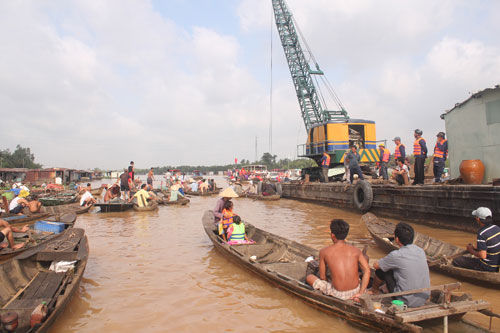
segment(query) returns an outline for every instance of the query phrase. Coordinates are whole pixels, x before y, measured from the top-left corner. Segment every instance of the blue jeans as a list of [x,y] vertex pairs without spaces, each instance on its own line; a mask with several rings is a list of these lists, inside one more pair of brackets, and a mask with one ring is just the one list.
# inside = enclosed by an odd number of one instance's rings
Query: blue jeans
[[351,185],[353,182],[353,178],[355,172],[358,175],[359,179],[364,180],[362,172],[359,166],[360,165],[355,165],[357,166],[350,166],[350,179]]

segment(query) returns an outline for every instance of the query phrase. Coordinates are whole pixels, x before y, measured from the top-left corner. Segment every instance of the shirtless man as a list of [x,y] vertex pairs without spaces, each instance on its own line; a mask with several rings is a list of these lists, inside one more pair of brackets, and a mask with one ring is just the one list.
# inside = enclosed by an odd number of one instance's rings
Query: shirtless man
[[112,185],[107,189],[103,200],[104,200],[105,203],[115,198],[119,198],[121,197],[120,186],[117,184],[119,183],[116,183]]
[[[344,300],[351,299],[357,300],[365,291],[368,285],[370,277],[370,269],[367,260],[360,250],[346,243],[345,240],[349,231],[349,224],[342,220],[338,219],[333,219],[330,226],[332,243],[334,244],[320,250],[319,257],[319,279],[316,275],[310,274],[306,277],[307,283],[311,285],[314,289],[319,290],[324,294],[336,297]],[[331,283],[327,281],[326,270],[327,265],[332,279]],[[359,280],[358,267],[361,267],[363,274],[361,284]]]
[[155,180],[154,175],[154,169],[152,166],[151,168],[147,175],[147,181],[148,189],[150,192],[153,188],[153,181]]
[[32,196],[32,200],[28,202],[28,208],[31,214],[39,212],[42,205],[41,202],[40,203],[37,199],[39,198],[36,196]]
[[[13,232],[27,232],[29,228],[27,225],[20,229],[16,228],[12,226],[6,221],[2,219],[0,219],[0,226],[1,230],[0,235],[0,248],[4,248],[8,246],[10,246],[13,250],[21,248],[25,245],[25,243],[21,243],[16,245],[14,243]],[[5,238],[7,238],[8,242],[8,244],[2,243]]]

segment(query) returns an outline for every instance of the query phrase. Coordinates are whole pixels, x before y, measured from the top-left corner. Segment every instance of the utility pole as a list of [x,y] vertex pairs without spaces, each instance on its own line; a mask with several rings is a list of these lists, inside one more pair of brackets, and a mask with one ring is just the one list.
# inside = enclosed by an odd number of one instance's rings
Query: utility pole
[[256,135],[255,140],[255,160],[253,161],[257,162],[258,160],[258,138]]

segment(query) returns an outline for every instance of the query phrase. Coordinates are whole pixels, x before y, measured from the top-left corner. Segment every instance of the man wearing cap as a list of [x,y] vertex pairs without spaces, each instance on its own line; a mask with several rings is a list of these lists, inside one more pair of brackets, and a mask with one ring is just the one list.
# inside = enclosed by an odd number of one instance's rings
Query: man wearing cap
[[424,173],[425,161],[428,152],[425,139],[421,137],[423,133],[419,128],[414,131],[415,142],[414,140],[414,150],[413,148],[415,160],[414,165],[415,176],[414,180],[412,184],[415,185],[421,184],[422,186],[424,183],[425,174]]
[[445,133],[440,131],[437,135],[437,141],[434,149],[433,162],[434,165],[433,170],[435,179],[435,183],[441,183],[441,176],[443,172],[448,153],[448,144],[445,138]]
[[396,161],[396,163],[400,156],[403,160],[404,161],[406,157],[405,147],[401,142],[401,138],[397,136],[393,140],[396,146],[394,153],[394,156]]
[[389,149],[386,149],[384,144],[379,144],[380,167],[379,176],[382,176],[384,180],[388,180],[388,175],[387,168],[390,158],[390,153]]
[[214,213],[215,218],[215,222],[217,222],[222,219],[222,211],[224,208],[224,204],[232,198],[234,198],[238,197],[238,196],[234,190],[230,187],[228,187],[218,195],[221,197],[217,200],[216,205],[213,211]]
[[453,265],[458,267],[481,271],[498,272],[500,265],[500,228],[498,225],[492,224],[492,213],[490,209],[485,207],[480,207],[473,211],[472,214],[476,222],[479,224],[480,228],[477,234],[477,244],[475,249],[470,242],[465,249],[475,257],[468,257],[464,256],[453,259]]

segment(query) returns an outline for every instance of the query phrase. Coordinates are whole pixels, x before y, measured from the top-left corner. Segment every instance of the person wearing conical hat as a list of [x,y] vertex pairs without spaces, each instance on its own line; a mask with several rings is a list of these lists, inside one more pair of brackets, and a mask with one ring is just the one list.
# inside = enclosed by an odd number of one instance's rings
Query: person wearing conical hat
[[222,219],[222,211],[224,208],[224,204],[232,198],[237,198],[238,196],[236,192],[230,187],[228,187],[219,194],[220,198],[217,200],[216,205],[214,209],[215,222],[217,222]]

